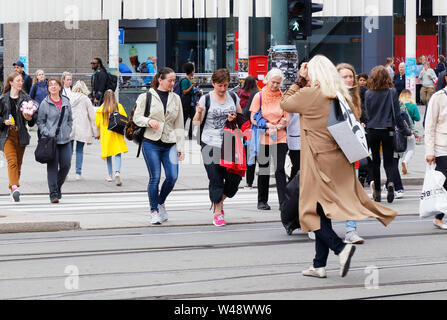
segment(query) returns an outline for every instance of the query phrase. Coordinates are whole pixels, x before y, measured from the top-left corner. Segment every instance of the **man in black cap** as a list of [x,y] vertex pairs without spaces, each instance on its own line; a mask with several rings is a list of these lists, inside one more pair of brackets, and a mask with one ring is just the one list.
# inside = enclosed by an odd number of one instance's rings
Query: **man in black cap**
[[24,65],[21,61],[17,61],[17,62],[13,64],[14,68],[14,69],[17,73],[22,74],[23,80],[24,80],[23,89],[28,95],[32,86],[32,78],[24,72]]

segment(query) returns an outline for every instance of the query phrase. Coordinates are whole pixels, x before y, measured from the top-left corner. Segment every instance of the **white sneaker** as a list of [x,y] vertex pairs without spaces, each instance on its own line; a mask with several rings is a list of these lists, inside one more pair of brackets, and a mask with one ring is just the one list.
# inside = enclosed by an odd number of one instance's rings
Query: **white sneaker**
[[121,186],[122,184],[120,176],[120,174],[121,173],[117,172],[115,174],[115,181],[117,186]]
[[161,205],[159,203],[158,208],[160,213],[161,221],[162,222],[164,222],[168,220],[168,215],[167,211],[165,207],[165,204]]
[[354,245],[350,244],[346,244],[345,248],[339,253],[340,269],[340,275],[341,277],[345,277],[349,270],[351,259],[354,253],[356,248]]
[[82,178],[80,174],[76,174],[75,176],[75,180],[79,181],[79,180],[83,179]]
[[315,233],[313,232],[308,232],[308,236],[310,240],[315,240]]
[[403,197],[404,195],[404,191],[402,190],[397,190],[399,191],[395,191],[395,199],[399,199]]
[[151,224],[155,224],[158,225],[162,223],[161,218],[158,212],[156,211],[152,211],[150,215],[151,220]]
[[315,267],[311,266],[307,269],[302,271],[302,275],[304,276],[308,276],[320,278],[326,278],[327,276],[325,267],[317,268],[313,268]]
[[359,236],[357,232],[358,231],[351,231],[346,233],[344,242],[346,243],[353,244],[362,244],[364,243],[364,239]]

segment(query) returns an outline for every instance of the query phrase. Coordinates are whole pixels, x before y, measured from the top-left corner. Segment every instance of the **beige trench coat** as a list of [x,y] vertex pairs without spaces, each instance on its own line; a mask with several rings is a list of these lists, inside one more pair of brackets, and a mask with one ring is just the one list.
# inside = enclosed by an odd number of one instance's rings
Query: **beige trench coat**
[[72,108],[73,120],[73,124],[71,133],[70,138],[72,140],[83,142],[88,144],[92,144],[92,136],[96,136],[97,130],[95,124],[95,119],[96,113],[94,108],[89,98],[85,95],[81,93],[72,93],[70,96],[70,103]]
[[304,232],[320,230],[320,217],[317,213],[317,202],[321,205],[325,214],[329,219],[342,220],[361,220],[372,217],[377,219],[386,226],[393,220],[397,212],[371,200],[356,177],[354,165],[350,164],[328,130],[327,123],[330,111],[331,100],[324,96],[318,88],[300,88],[294,83],[281,100],[281,106],[285,111],[300,114],[301,138],[300,187],[299,210],[299,215],[301,227]]

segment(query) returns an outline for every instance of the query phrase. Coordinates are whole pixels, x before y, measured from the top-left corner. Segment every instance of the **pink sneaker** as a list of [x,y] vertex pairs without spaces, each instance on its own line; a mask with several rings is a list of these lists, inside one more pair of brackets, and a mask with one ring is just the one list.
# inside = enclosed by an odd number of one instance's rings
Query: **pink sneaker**
[[222,214],[221,214],[216,216],[214,216],[213,220],[213,224],[216,226],[225,226],[226,224],[226,223]]

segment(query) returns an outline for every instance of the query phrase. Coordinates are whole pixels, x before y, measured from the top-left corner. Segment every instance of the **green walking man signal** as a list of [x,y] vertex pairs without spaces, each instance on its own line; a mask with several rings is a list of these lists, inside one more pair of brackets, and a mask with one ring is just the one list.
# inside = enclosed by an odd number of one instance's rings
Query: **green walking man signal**
[[321,28],[323,25],[323,21],[321,20],[312,19],[312,14],[323,10],[323,4],[312,3],[312,0],[288,0],[288,14],[289,36],[289,40],[304,40],[308,37],[312,35],[312,30]]

